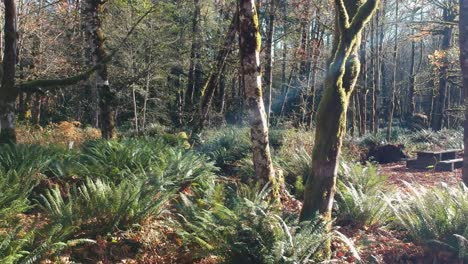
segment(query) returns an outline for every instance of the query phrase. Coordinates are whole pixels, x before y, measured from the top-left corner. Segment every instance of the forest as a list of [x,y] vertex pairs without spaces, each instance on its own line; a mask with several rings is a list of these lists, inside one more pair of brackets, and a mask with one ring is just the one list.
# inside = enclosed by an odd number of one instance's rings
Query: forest
[[2,0],[0,10],[0,264],[98,263],[295,264],[315,263],[468,264],[468,153],[463,152],[468,145],[468,0]]

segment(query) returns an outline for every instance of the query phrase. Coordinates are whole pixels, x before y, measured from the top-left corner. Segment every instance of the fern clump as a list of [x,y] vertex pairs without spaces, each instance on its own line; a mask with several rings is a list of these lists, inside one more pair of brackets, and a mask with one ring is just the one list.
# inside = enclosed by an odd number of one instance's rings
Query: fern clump
[[216,165],[222,168],[229,166],[238,161],[246,157],[250,153],[251,147],[251,143],[248,130],[239,128],[229,128],[218,131],[211,135],[207,135],[205,140],[197,148],[198,151],[208,156],[214,161]]
[[[127,139],[120,141],[115,140],[111,141],[98,140],[86,143],[82,146],[81,153],[77,156],[72,173],[85,177],[91,175],[118,183],[120,181],[126,178],[129,174],[144,178],[148,175],[161,173],[174,176],[183,177],[197,177],[199,173],[212,172],[213,166],[207,162],[205,158],[195,154],[191,151],[184,148],[183,143],[179,146],[174,146],[167,144],[162,138],[140,138],[136,139]],[[202,168],[206,165],[206,169]]]
[[[201,200],[194,197],[182,196],[179,205],[178,233],[185,245],[189,246],[195,258],[202,258],[213,254],[221,258],[223,263],[309,263],[313,262],[325,241],[331,238],[332,234],[326,231],[325,224],[318,218],[311,222],[298,223],[293,220],[284,220],[277,207],[267,201],[269,191],[266,187],[259,191],[242,185],[235,191],[228,187],[218,184],[217,194]],[[234,195],[232,197],[226,197],[218,193]]]
[[341,167],[341,176],[338,182],[338,188],[336,200],[336,208],[337,222],[340,224],[352,224],[358,226],[365,226],[369,227],[373,226],[386,224],[391,220],[392,216],[387,204],[383,198],[383,191],[388,189],[386,182],[387,177],[379,173],[376,166],[369,164],[365,166],[358,164],[348,165],[342,162]]
[[285,179],[288,184],[293,187],[292,192],[295,196],[302,199],[304,189],[304,185],[311,170],[312,160],[311,156],[305,148],[301,147],[293,153],[288,154],[290,155],[285,156],[278,161],[285,174]]
[[33,177],[37,174],[48,170],[50,164],[55,160],[67,153],[66,149],[58,147],[48,147],[37,145],[21,145],[3,144],[0,149],[0,169],[7,172],[9,171],[13,171],[20,176],[29,177]]
[[166,202],[171,197],[172,193],[160,193],[151,185],[146,182],[133,178],[125,180],[118,184],[99,179],[94,180],[87,178],[85,183],[79,186],[74,186],[67,189],[65,194],[63,195],[58,187],[47,191],[40,198],[40,207],[50,216],[50,225],[60,225],[67,228],[73,229],[70,235],[72,237],[85,237],[94,236],[111,232],[116,229],[127,229],[138,223],[150,216],[157,216],[163,209]]
[[468,260],[468,188],[463,184],[456,186],[448,186],[444,184],[439,187],[428,188],[407,183],[405,183],[407,191],[401,192],[393,199],[388,198],[387,200],[392,209],[396,219],[396,224],[407,230],[410,237],[415,242],[426,245],[435,249],[450,251],[457,255],[462,259]]
[[11,222],[15,222],[14,219],[17,215],[26,211],[30,207],[30,203],[28,199],[32,189],[36,186],[37,180],[32,177],[28,176],[23,176],[15,171],[11,170],[7,172],[0,170],[0,227],[7,225]]

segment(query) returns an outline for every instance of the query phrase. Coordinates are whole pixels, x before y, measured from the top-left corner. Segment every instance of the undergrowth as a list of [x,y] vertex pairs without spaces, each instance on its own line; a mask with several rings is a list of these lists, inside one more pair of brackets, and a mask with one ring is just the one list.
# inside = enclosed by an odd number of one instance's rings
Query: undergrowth
[[407,191],[401,192],[394,199],[388,198],[386,199],[396,218],[396,224],[408,231],[409,236],[413,241],[427,246],[433,250],[449,251],[456,255],[463,260],[468,261],[468,188],[463,184],[451,187],[444,184],[438,187],[429,188],[408,183],[404,183]]

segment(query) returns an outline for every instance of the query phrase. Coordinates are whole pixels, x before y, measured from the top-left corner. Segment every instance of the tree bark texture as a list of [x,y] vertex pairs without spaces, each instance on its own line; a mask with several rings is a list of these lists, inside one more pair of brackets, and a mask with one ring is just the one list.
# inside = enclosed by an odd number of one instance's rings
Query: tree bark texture
[[4,28],[4,42],[3,65],[2,64],[3,72],[3,77],[1,81],[0,92],[0,143],[16,143],[15,124],[15,103],[18,92],[15,86],[15,68],[17,56],[17,36],[16,13],[15,0],[4,0],[5,21]]
[[335,0],[336,18],[333,55],[325,82],[325,90],[317,114],[317,125],[312,156],[312,167],[304,191],[304,202],[300,217],[301,220],[310,220],[319,212],[326,221],[330,220],[336,185],[337,171],[337,162],[339,157],[343,139],[346,132],[346,118],[348,105],[360,71],[360,64],[358,52],[361,41],[361,31],[370,19],[378,6],[380,0],[354,1]]
[[256,176],[261,183],[270,183],[273,189],[273,197],[279,197],[279,187],[276,179],[271,157],[269,143],[267,119],[262,94],[262,85],[260,66],[261,36],[259,30],[259,22],[254,0],[240,0],[239,5],[239,27],[240,47],[242,74],[244,83],[246,106],[251,129],[251,137],[253,148],[253,160]]
[[460,0],[460,16],[459,21],[460,35],[459,39],[460,43],[460,59],[463,77],[463,82],[464,102],[465,110],[464,133],[464,152],[463,171],[462,175],[463,181],[468,186],[468,0]]
[[86,14],[86,31],[87,41],[90,49],[91,63],[95,66],[100,65],[96,72],[96,76],[94,86],[97,94],[98,102],[100,122],[98,122],[101,128],[102,138],[107,139],[113,138],[115,135],[115,124],[113,107],[115,103],[115,96],[110,87],[108,76],[108,71],[107,64],[104,63],[107,58],[107,54],[105,49],[104,38],[101,29],[101,16],[100,11],[104,2],[97,0],[86,0],[84,4],[84,10]]
[[266,113],[267,115],[267,120],[270,124],[271,107],[272,97],[272,82],[273,76],[272,72],[273,64],[273,38],[275,26],[275,16],[276,6],[275,4],[276,0],[269,0],[269,10],[268,23],[266,43],[265,52],[265,71],[264,75],[265,89],[265,94],[264,96]]

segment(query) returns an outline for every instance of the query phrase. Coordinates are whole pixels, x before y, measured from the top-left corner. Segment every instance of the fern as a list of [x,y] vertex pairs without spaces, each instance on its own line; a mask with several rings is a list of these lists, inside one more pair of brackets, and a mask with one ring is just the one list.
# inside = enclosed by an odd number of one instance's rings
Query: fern
[[230,128],[217,131],[212,135],[208,135],[206,140],[201,145],[197,147],[197,150],[211,158],[219,167],[224,167],[232,164],[246,157],[251,148],[251,142],[249,138],[248,130],[237,128]]
[[0,170],[0,226],[8,224],[9,221],[13,219],[16,215],[25,211],[30,207],[28,197],[31,192],[32,188],[37,184],[37,180],[27,176],[23,176],[19,174],[15,171],[11,170],[7,172]]
[[340,178],[338,182],[338,190],[336,200],[337,222],[343,224],[347,224],[351,223],[358,226],[368,226],[383,225],[391,221],[392,217],[391,213],[383,197],[382,190],[386,190],[391,193],[386,182],[387,177],[379,173],[376,166],[369,164],[365,166],[358,164],[349,165],[343,161],[340,165]]
[[429,188],[405,183],[407,191],[401,193],[394,199],[387,198],[387,202],[392,209],[396,219],[396,223],[408,231],[411,239],[419,243],[430,245],[440,245],[445,244],[451,250],[466,258],[466,239],[468,236],[468,204],[468,189],[465,185],[461,184],[459,186],[451,187],[444,184],[439,187]]
[[[327,239],[334,235],[325,231],[325,223],[317,219],[311,222],[297,224],[292,221],[284,221],[276,207],[271,205],[267,199],[270,189],[266,187],[260,189],[241,185],[232,193],[234,197],[224,199],[234,201],[228,204],[217,201],[210,203],[210,199],[202,203],[187,196],[181,196],[178,207],[180,212],[177,224],[178,233],[186,245],[190,247],[196,258],[214,254],[221,257],[224,263],[310,263],[317,257],[316,253]],[[229,186],[224,189],[229,190]]]
[[172,196],[172,193],[158,193],[153,186],[137,179],[128,179],[118,184],[110,183],[100,179],[94,180],[87,178],[86,183],[77,187],[69,188],[66,194],[66,200],[62,195],[58,187],[48,191],[40,197],[40,205],[43,210],[49,214],[51,225],[60,225],[72,229],[72,233],[71,238],[87,236],[93,236],[110,232],[117,228],[120,229],[127,229],[139,223],[147,217],[160,214],[166,201]]

